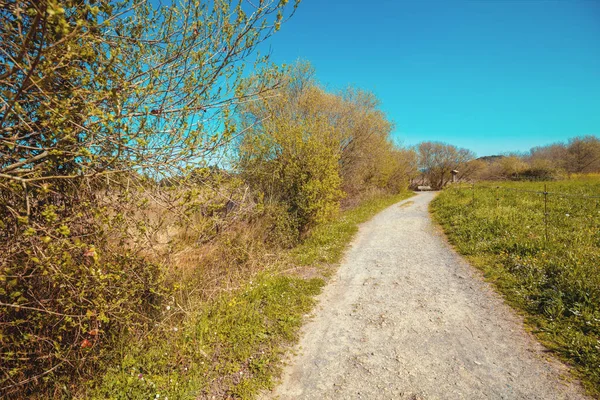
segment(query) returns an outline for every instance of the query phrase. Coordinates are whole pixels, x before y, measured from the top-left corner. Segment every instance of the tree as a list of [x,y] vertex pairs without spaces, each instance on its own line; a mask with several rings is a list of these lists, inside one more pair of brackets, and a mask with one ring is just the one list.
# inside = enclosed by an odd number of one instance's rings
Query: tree
[[529,155],[524,159],[531,165],[544,165],[548,168],[553,168],[557,170],[567,170],[567,146],[563,143],[555,143],[550,145],[534,147],[530,150]]
[[530,150],[530,154],[523,159],[529,163],[532,168],[559,171],[564,171],[570,173],[588,173],[600,171],[600,139],[595,136],[589,135],[587,136],[571,138],[567,143],[555,143],[550,145],[535,147]]
[[459,148],[449,144],[438,142],[423,142],[416,146],[419,159],[419,167],[427,178],[431,186],[436,189],[441,189],[451,180],[451,170],[464,170],[461,178],[467,178],[468,176],[464,174],[468,169],[462,167],[466,167],[467,163],[474,158],[474,153],[467,149]]
[[[53,180],[135,170],[163,176],[173,169],[183,169],[191,163],[201,163],[233,135],[232,112],[239,104],[253,99],[272,88],[273,71],[265,71],[250,89],[243,77],[243,62],[257,45],[278,29],[283,19],[287,1],[239,2],[236,7],[223,0],[208,3],[184,0],[157,7],[150,1],[71,0],[60,2],[52,0],[8,0],[1,12],[0,91],[2,95],[0,131],[4,151],[0,154],[0,176],[5,183],[15,181],[30,186]],[[265,65],[267,59],[259,56],[256,66]]]
[[403,152],[390,140],[390,135],[393,129],[393,125],[379,108],[381,103],[373,94],[359,89],[348,88],[336,95],[331,112],[336,116],[333,122],[340,136],[340,149],[341,153],[340,168],[344,190],[351,196],[356,196],[372,189],[385,189],[392,186],[399,187],[406,184],[406,179],[402,179],[398,182],[392,178],[401,167],[402,160],[401,155],[411,155]]
[[264,195],[269,202],[274,202],[284,205],[292,225],[302,232],[318,223],[328,219],[338,210],[340,200],[343,196],[338,166],[340,154],[338,138],[328,113],[321,112],[320,108],[326,95],[313,84],[312,69],[308,64],[298,64],[287,71],[281,89],[276,97],[269,96],[261,102],[247,104],[240,122],[243,130],[248,131],[239,143],[238,165],[243,177],[254,188]]
[[392,125],[378,108],[380,103],[373,94],[350,88],[337,93],[328,93],[316,83],[312,66],[305,62],[299,62],[288,69],[284,75],[281,88],[275,96],[267,95],[264,102],[247,103],[240,123],[243,130],[248,130],[240,145],[239,166],[246,179],[269,198],[287,204],[291,213],[298,215],[300,227],[306,228],[332,215],[337,210],[341,197],[356,199],[363,194],[374,190],[383,191],[399,191],[408,185],[408,172],[412,167],[413,152],[400,150],[390,139]]
[[565,163],[568,171],[572,173],[579,173],[600,172],[600,139],[594,136],[586,136],[584,137],[577,137],[570,139],[567,146]]

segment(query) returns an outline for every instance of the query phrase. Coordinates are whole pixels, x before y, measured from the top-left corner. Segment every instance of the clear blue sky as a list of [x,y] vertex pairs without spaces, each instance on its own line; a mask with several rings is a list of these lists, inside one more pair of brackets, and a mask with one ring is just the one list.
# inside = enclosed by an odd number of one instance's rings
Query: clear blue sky
[[424,1],[420,0],[303,0],[296,14],[269,43],[273,52],[273,62],[290,63],[300,58],[310,61],[316,67],[318,79],[330,89],[343,88],[349,84],[373,91],[382,101],[384,110],[397,125],[394,136],[407,146],[425,140],[440,140],[471,149],[481,156],[515,150],[522,151],[534,146],[563,140],[576,135],[591,134],[600,135],[600,0],[565,0],[561,1],[517,0]]

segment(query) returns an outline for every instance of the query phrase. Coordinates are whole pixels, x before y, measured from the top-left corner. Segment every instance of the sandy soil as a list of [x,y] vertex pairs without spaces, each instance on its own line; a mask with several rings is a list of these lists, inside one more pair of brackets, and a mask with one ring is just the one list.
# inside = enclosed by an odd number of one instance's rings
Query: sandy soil
[[586,399],[578,382],[569,382],[566,368],[551,357],[535,339],[524,330],[522,319],[481,278],[479,273],[452,250],[432,224],[427,209],[435,194],[425,192],[387,209],[362,226],[337,274],[321,295],[314,317],[304,328],[297,354],[291,357],[284,373],[281,385],[263,398],[297,399]]

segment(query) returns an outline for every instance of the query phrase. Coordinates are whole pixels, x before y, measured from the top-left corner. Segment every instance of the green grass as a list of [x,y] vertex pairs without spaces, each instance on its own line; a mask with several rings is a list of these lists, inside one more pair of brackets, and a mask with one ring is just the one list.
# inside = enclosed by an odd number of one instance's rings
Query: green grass
[[319,226],[313,230],[308,238],[300,245],[293,249],[291,253],[296,264],[303,265],[326,264],[339,262],[348,244],[358,229],[358,225],[368,220],[373,216],[384,209],[400,201],[409,198],[415,194],[412,192],[403,192],[399,194],[377,197],[362,203],[357,207],[342,213],[340,216],[330,223]]
[[[596,196],[600,195],[600,177],[582,177],[577,179],[551,182],[492,182],[476,185],[474,203],[472,188],[456,186],[445,190],[432,202],[431,210],[435,218],[443,227],[453,245],[483,271],[486,277],[495,284],[510,304],[522,311],[539,339],[573,366],[590,392],[596,395],[600,395],[600,205],[596,199],[583,199],[575,197],[561,197],[551,193]],[[519,192],[511,189],[543,191],[547,184],[547,220],[544,215],[544,194]],[[497,184],[505,189],[496,190]]]
[[361,224],[383,209],[409,196],[409,192],[398,195],[375,198],[365,202],[356,208],[342,213],[335,221],[317,227],[301,245],[291,251],[285,263],[261,273],[241,288],[233,292],[223,294],[211,302],[201,304],[191,312],[175,314],[165,311],[165,317],[156,330],[135,343],[125,337],[112,365],[105,374],[92,382],[80,398],[103,399],[191,399],[214,395],[218,398],[252,399],[262,390],[272,387],[281,367],[280,360],[285,350],[296,341],[305,314],[313,308],[316,296],[326,282],[322,279],[283,275],[280,271],[287,270],[290,264],[315,267],[339,261],[345,248]]
[[251,398],[262,388],[269,388],[272,384],[272,377],[277,371],[279,358],[284,344],[295,340],[303,315],[311,310],[314,303],[314,296],[319,293],[324,281],[319,279],[305,280],[284,276],[269,275],[265,273],[233,295],[225,295],[199,309],[182,323],[173,323],[170,333],[156,337],[147,337],[146,342],[123,349],[119,364],[112,368],[106,373],[100,386],[88,397],[102,399],[152,399],[158,397],[172,399],[193,399],[203,393],[219,394],[221,398]]

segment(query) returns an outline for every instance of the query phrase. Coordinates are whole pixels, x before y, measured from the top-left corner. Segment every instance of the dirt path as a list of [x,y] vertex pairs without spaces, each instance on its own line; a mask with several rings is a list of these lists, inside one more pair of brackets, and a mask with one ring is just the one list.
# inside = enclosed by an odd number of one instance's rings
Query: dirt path
[[560,363],[548,360],[548,354],[524,329],[521,320],[479,276],[477,272],[450,249],[432,225],[427,210],[434,193],[422,193],[409,200],[390,207],[362,226],[336,276],[322,294],[314,318],[304,328],[298,354],[290,359],[290,365],[284,370],[283,383],[266,398],[298,399],[584,399],[579,385],[565,382],[566,370]]

